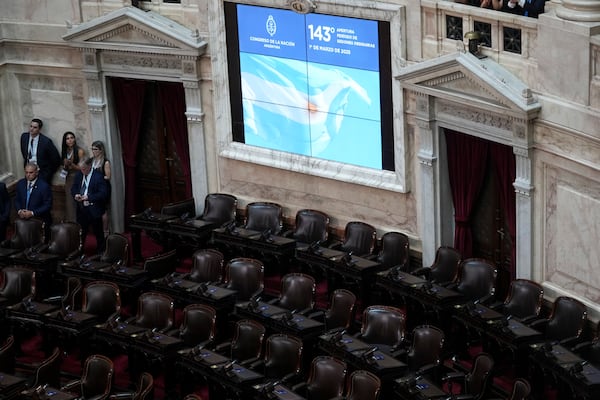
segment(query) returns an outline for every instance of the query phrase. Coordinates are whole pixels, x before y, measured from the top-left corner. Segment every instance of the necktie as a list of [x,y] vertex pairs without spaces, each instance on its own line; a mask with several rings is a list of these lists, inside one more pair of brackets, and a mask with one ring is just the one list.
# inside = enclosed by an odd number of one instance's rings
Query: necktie
[[33,188],[33,183],[31,182],[29,182],[28,185],[26,199],[26,209],[29,209],[28,206],[30,198],[31,193]]
[[33,148],[33,144],[34,140],[35,139],[31,138],[28,153],[28,161],[30,161],[32,157]]
[[82,182],[80,194],[83,195],[84,195],[87,188],[86,178],[85,176]]

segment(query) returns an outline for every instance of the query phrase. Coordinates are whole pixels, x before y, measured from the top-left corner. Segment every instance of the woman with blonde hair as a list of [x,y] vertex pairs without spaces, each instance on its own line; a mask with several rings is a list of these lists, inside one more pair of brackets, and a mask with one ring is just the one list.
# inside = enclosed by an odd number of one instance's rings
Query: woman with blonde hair
[[76,204],[71,194],[71,188],[73,184],[76,172],[80,170],[79,163],[85,159],[85,150],[77,144],[76,136],[73,132],[68,131],[63,134],[61,150],[62,162],[63,164],[60,176],[65,180],[65,215],[64,219],[67,221],[76,221]]
[[100,141],[94,141],[91,146],[93,162],[92,167],[95,171],[100,172],[106,181],[108,188],[108,198],[106,202],[106,208],[107,210],[102,217],[105,235],[109,233],[108,212],[110,203],[111,187],[110,181],[111,177],[111,165],[110,161],[106,158],[104,142]]

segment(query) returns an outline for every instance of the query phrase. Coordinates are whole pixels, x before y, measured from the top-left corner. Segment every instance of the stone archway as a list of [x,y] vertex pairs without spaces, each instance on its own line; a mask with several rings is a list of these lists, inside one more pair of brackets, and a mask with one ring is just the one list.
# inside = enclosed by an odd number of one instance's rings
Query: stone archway
[[[189,29],[165,17],[150,11],[146,12],[134,7],[126,7],[71,28],[63,39],[81,51],[83,64],[82,70],[87,82],[89,111],[92,138],[105,141],[109,154],[121,154],[119,135],[110,101],[106,80],[109,76],[162,81],[182,82],[185,91],[186,111],[194,198],[203,199],[208,192],[207,171],[205,160],[205,147],[201,89],[200,84],[201,80],[200,59],[206,49],[207,43],[200,38],[197,31]],[[113,156],[113,168],[112,225],[116,232],[124,229],[123,208],[117,206],[124,203],[122,159]]]
[[533,123],[541,107],[524,83],[491,59],[480,59],[469,53],[455,53],[408,67],[398,77],[409,101],[405,110],[415,114],[406,120],[414,120],[415,132],[419,145],[418,151],[421,212],[421,231],[424,266],[433,262],[435,251],[441,244],[452,244],[453,232],[451,224],[453,212],[451,202],[446,201],[449,189],[443,175],[441,157],[445,157],[445,151],[441,151],[440,134],[442,128],[448,128],[512,147],[516,160],[516,179],[513,184],[516,194],[516,264],[518,277],[530,278],[532,274],[533,246],[532,232],[533,216],[533,187],[530,157],[533,133]]

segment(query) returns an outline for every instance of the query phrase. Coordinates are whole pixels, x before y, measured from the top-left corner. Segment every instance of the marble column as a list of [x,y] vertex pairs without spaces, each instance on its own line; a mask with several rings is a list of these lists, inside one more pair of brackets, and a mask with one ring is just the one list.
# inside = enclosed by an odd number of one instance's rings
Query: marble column
[[585,22],[600,22],[600,0],[562,0],[562,4],[559,5],[556,10],[556,15],[561,18],[567,20]]
[[516,169],[516,178],[513,187],[515,188],[516,198],[516,259],[515,261],[517,278],[532,279],[533,245],[532,231],[533,219],[533,199],[532,197],[533,187],[531,183],[531,161],[528,148],[513,147],[513,151],[515,155]]

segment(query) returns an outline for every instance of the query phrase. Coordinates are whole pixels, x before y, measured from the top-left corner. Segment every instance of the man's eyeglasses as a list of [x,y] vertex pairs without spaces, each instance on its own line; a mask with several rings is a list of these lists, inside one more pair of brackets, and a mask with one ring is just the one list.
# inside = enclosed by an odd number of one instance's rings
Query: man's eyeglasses
[[92,147],[91,150],[95,151],[93,150],[99,150],[99,148]]

